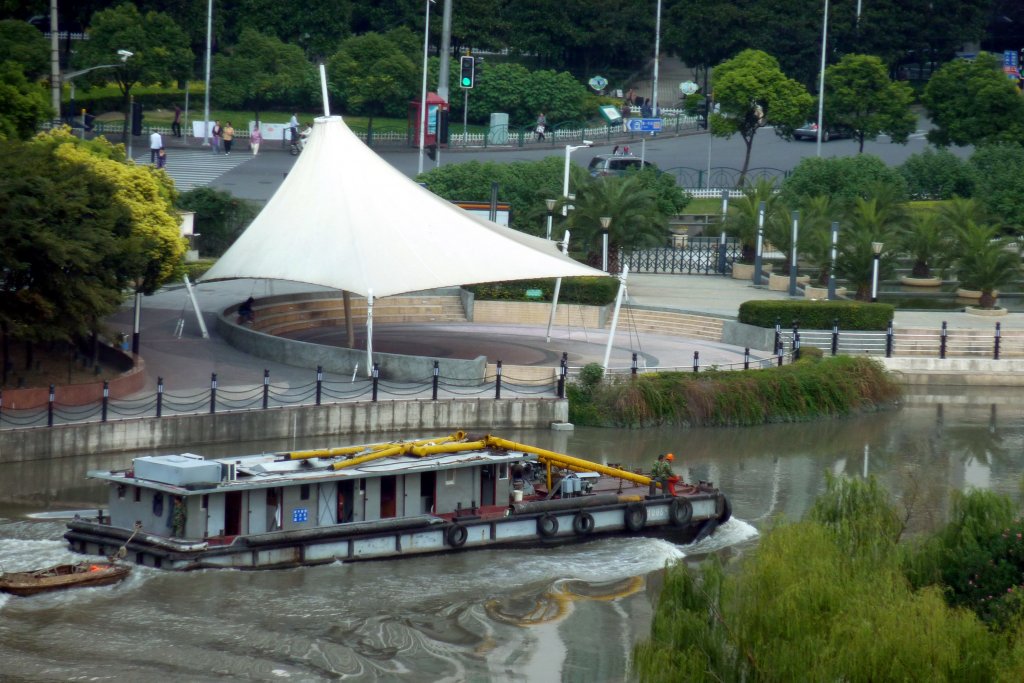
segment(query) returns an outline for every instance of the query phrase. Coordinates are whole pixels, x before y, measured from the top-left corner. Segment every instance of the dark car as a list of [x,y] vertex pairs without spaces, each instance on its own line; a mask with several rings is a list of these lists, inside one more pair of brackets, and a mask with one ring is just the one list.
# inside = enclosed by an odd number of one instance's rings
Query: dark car
[[[818,134],[818,127],[817,122],[808,122],[793,131],[793,138],[797,140],[817,140]],[[823,142],[833,139],[846,138],[852,137],[850,131],[846,129],[826,125],[822,137]]]
[[624,175],[630,169],[640,170],[642,168],[657,168],[654,164],[631,155],[617,154],[603,154],[595,156],[590,162],[587,169],[592,177]]

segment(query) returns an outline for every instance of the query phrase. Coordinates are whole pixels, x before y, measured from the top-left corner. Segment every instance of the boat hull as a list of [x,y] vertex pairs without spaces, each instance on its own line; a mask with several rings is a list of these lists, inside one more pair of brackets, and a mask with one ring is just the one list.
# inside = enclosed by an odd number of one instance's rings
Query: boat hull
[[46,569],[28,572],[8,572],[0,576],[0,591],[20,596],[29,596],[49,592],[74,588],[106,586],[119,582],[127,577],[131,570],[130,566],[102,562],[98,563],[84,563],[57,565]]
[[[211,568],[261,569],[415,556],[424,554],[489,548],[545,546],[579,542],[613,535],[658,536],[685,543],[711,532],[715,526],[728,520],[731,513],[728,502],[722,494],[709,492],[685,497],[659,496],[623,496],[612,502],[605,498],[595,505],[589,496],[565,500],[551,510],[512,505],[502,514],[488,515],[468,514],[447,518],[428,516],[339,525],[299,531],[282,531],[233,538],[231,542],[219,545],[140,534],[127,542],[128,560],[142,565],[175,570]],[[65,537],[75,551],[101,554],[122,545],[130,531],[86,520],[71,521]]]

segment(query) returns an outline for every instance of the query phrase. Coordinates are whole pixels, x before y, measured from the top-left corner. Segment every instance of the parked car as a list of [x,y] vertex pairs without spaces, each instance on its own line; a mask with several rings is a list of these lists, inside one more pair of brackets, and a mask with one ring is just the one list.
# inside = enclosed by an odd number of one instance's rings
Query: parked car
[[[805,139],[810,140],[817,140],[818,132],[818,127],[817,122],[811,121],[798,128],[793,131],[793,138],[797,140]],[[832,139],[847,138],[851,137],[851,132],[846,129],[826,125],[822,138],[823,142]]]
[[602,154],[596,156],[589,162],[588,169],[590,175],[594,177],[620,175],[631,169],[639,170],[643,167],[657,169],[652,162],[643,161],[637,156],[621,154]]

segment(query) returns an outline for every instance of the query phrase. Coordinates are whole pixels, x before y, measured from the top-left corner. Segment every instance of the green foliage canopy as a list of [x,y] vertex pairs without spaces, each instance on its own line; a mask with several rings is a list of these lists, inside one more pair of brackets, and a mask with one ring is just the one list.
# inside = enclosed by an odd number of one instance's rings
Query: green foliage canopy
[[34,134],[37,123],[48,118],[53,114],[46,92],[41,85],[27,80],[18,64],[12,61],[0,61],[0,139],[26,139]]
[[50,64],[49,46],[42,34],[31,25],[25,22],[6,19],[0,22],[0,62],[11,61],[20,65],[28,79],[33,80],[40,78],[49,72]]
[[312,67],[298,46],[284,43],[276,37],[262,34],[254,29],[246,28],[242,33],[237,44],[215,58],[214,63],[213,95],[221,106],[229,108],[245,108],[254,111],[256,120],[268,102],[286,100],[290,97],[294,98],[296,90],[312,77]]
[[851,129],[862,153],[865,140],[883,134],[887,134],[894,143],[906,144],[909,135],[916,129],[916,117],[910,110],[914,95],[907,83],[890,81],[886,67],[877,56],[849,54],[843,57],[839,63],[827,68],[825,80],[825,118],[830,124]]
[[945,64],[936,71],[927,84],[922,99],[935,126],[927,135],[929,141],[939,146],[1010,142],[1019,142],[1024,136],[1024,98],[1002,71],[1000,59],[992,55],[982,52],[972,61],[957,59]]
[[417,76],[419,70],[412,60],[403,53],[401,47],[383,35],[376,33],[369,33],[350,38],[343,42],[339,51],[328,61],[328,77],[333,93],[340,97],[350,112],[369,115],[371,128],[373,117],[382,115],[401,116],[405,114],[407,104],[417,93]]

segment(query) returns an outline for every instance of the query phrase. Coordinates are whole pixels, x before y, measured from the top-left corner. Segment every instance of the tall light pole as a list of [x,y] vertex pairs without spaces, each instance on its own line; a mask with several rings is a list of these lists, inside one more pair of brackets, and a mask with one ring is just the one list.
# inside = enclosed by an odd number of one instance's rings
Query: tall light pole
[[547,210],[546,239],[550,240],[551,238],[553,215],[554,210],[557,203],[557,199],[547,199],[545,202]]
[[825,79],[826,57],[827,34],[829,3],[825,0],[821,47],[821,56],[819,80],[819,96],[817,125],[816,156],[820,158],[823,132],[823,106],[825,94]]
[[880,257],[884,246],[882,242],[872,242],[873,261],[872,274],[871,296],[870,301],[873,302],[877,302],[879,269],[880,263]]
[[608,250],[609,228],[612,218],[610,217],[604,216],[599,218],[602,229],[602,270],[606,273],[608,273]]
[[58,4],[57,0],[50,0],[50,22],[51,34],[50,38],[51,62],[51,103],[54,110],[54,117],[52,121],[57,125],[61,120],[61,88],[59,54],[59,31]]
[[754,269],[753,280],[753,284],[757,286],[761,285],[762,256],[766,205],[765,201],[759,202],[758,217],[758,222]]
[[210,94],[211,57],[212,41],[212,12],[213,0],[208,0],[207,17],[207,35],[205,59],[205,78],[204,107],[204,123],[203,146],[209,146],[210,142],[209,110]]
[[656,6],[656,24],[655,47],[653,74],[652,115],[658,117],[658,92],[659,70],[660,38],[661,0],[658,0]]
[[723,189],[721,195],[722,204],[721,215],[721,223],[722,227],[720,239],[719,272],[724,275],[726,271],[727,251],[725,224],[728,209],[729,193],[728,189]]
[[828,300],[836,300],[836,278],[835,273],[837,253],[837,243],[839,227],[839,222],[833,222],[831,228],[831,241],[830,264],[830,268],[828,286]]
[[790,276],[789,287],[789,296],[796,296],[797,282],[797,265],[798,253],[797,249],[798,239],[798,229],[800,213],[799,210],[794,210],[791,215],[792,219],[791,250]]
[[567,216],[569,192],[570,158],[571,153],[577,150],[589,147],[594,143],[592,141],[584,140],[582,145],[565,145],[565,158],[563,184],[563,200],[562,213],[563,217]]
[[428,59],[429,37],[430,13],[430,5],[433,0],[426,0],[425,5],[425,22],[422,73],[421,100],[419,128],[418,163],[418,173],[422,175],[424,168],[425,136],[426,132],[427,92],[427,79]]

